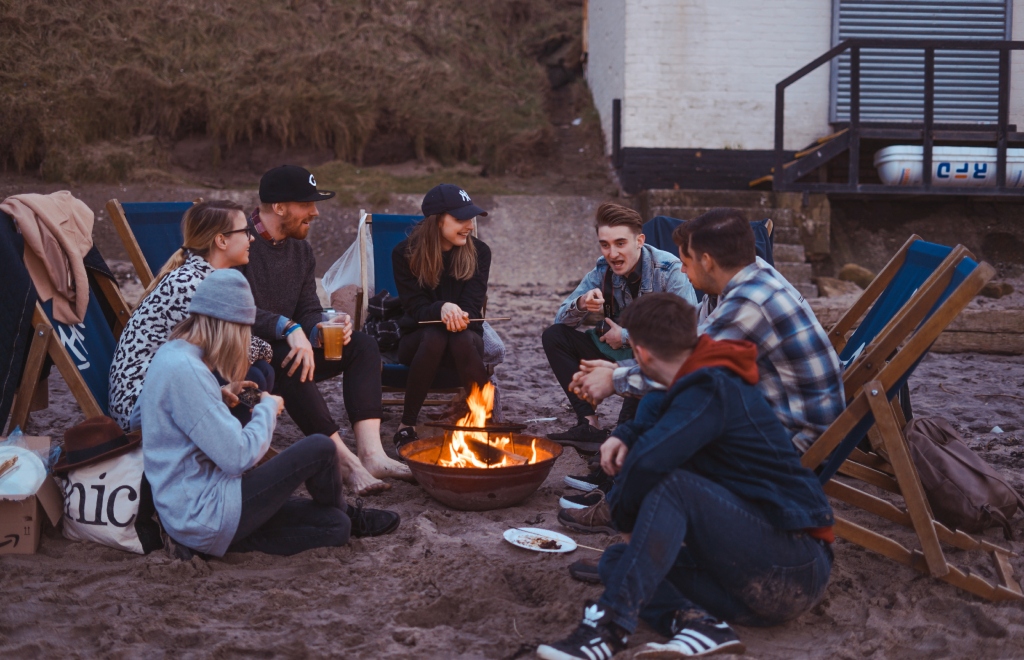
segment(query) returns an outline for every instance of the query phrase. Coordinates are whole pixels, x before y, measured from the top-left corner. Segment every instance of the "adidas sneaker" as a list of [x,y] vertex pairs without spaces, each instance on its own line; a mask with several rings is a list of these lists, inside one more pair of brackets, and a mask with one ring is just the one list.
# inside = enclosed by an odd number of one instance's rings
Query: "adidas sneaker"
[[537,656],[545,660],[610,660],[613,656],[626,648],[628,637],[611,619],[611,613],[593,601],[588,601],[584,609],[583,619],[575,631],[567,638],[557,643],[540,645],[536,651]]
[[637,652],[634,657],[646,660],[662,659],[695,658],[719,654],[743,654],[746,648],[731,627],[727,623],[708,618],[682,621],[678,614],[672,628],[677,630],[672,639],[665,643],[648,643]]

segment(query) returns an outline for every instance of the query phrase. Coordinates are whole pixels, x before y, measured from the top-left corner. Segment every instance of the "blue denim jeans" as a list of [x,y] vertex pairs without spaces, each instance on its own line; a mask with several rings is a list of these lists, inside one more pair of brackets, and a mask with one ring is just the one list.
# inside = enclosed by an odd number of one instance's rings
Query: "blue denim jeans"
[[667,477],[644,498],[629,544],[618,544],[606,549],[598,568],[606,589],[599,602],[613,613],[615,622],[632,633],[640,616],[665,636],[673,634],[670,627],[674,611],[683,610],[694,616],[708,615],[747,626],[770,626],[795,618],[817,604],[824,595],[833,561],[829,545],[800,532],[781,531],[773,527],[754,505],[739,498],[726,488],[694,473],[678,470]]

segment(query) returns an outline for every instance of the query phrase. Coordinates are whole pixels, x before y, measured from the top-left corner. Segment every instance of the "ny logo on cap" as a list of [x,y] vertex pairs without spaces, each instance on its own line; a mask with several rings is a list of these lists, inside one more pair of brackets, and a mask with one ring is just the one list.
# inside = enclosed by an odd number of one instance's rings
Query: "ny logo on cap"
[[464,190],[460,190],[459,193],[462,199],[467,202],[471,202],[471,199],[469,195]]
[[317,184],[317,183],[312,173],[311,175],[310,173],[309,180],[310,185],[314,186],[314,188]]

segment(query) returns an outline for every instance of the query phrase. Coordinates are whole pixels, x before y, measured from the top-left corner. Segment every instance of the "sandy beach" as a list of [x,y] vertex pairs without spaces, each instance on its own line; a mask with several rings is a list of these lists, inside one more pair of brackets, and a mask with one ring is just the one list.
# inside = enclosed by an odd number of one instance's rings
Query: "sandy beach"
[[[449,510],[414,485],[397,482],[389,493],[368,499],[366,505],[392,508],[403,515],[396,534],[286,558],[255,554],[230,554],[222,559],[174,561],[162,550],[142,557],[99,546],[66,541],[56,530],[47,531],[38,555],[0,557],[0,657],[211,657],[511,658],[529,656],[537,644],[559,638],[575,627],[583,600],[598,596],[601,588],[573,581],[566,570],[572,560],[597,554],[584,548],[567,555],[545,555],[513,547],[501,538],[507,527],[529,525],[564,531],[584,544],[602,548],[618,540],[601,535],[583,535],[564,529],[555,521],[563,476],[582,472],[586,463],[570,448],[560,457],[543,487],[518,507],[478,513]],[[840,540],[831,582],[823,602],[798,620],[774,629],[739,629],[751,658],[859,658],[1020,657],[1024,635],[1024,603],[991,604]],[[917,414],[940,414],[952,419],[969,443],[1022,489],[1024,418],[1017,393],[1024,384],[1024,358],[957,354],[928,356],[910,382]],[[546,363],[538,336],[567,290],[555,287],[494,285],[488,309],[515,320],[497,327],[508,346],[508,360],[498,368],[506,418],[519,421],[556,416],[557,421],[529,425],[539,435],[571,425],[573,417]],[[50,409],[33,414],[29,431],[57,436],[81,416],[61,378],[53,375]],[[300,435],[285,413],[273,444],[284,448]],[[340,380],[322,386],[333,410],[343,416]],[[387,408],[383,432],[388,449],[401,411]],[[614,420],[617,408],[610,400],[599,408],[603,420]],[[657,637],[641,626],[632,646]],[[1013,527],[1019,538],[1024,531],[1024,516],[1016,516]],[[1011,559],[1018,576],[1024,574],[1024,560]],[[988,536],[1000,543],[1002,535],[993,529]],[[961,560],[963,553],[949,552],[950,560]],[[851,515],[855,521],[869,522],[868,516]]]

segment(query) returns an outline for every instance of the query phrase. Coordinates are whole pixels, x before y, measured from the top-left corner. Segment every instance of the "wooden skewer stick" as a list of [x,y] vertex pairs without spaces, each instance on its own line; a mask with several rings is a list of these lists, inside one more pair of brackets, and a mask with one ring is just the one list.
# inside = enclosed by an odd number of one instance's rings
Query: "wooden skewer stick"
[[[466,320],[469,322],[479,322],[504,321],[511,320],[511,317],[497,317],[493,318],[475,318]],[[419,321],[419,324],[431,324],[444,323],[444,320],[430,320],[426,321]]]
[[[524,532],[524,533],[550,540],[557,542],[562,542],[562,539],[542,534],[529,530],[517,527],[512,528]],[[604,550],[594,547],[583,545],[573,540],[576,543],[577,547],[592,550],[603,554]]]

